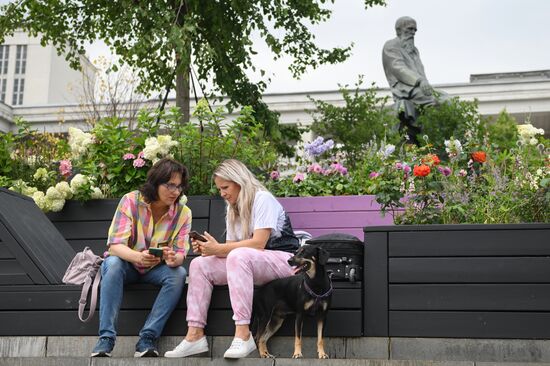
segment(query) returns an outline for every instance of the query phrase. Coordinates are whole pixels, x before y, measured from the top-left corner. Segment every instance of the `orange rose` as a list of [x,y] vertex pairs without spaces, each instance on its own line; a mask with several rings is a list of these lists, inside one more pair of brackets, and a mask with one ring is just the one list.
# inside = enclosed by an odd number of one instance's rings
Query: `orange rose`
[[414,176],[424,177],[428,175],[431,171],[430,167],[427,165],[423,165],[425,164],[421,165],[418,165],[414,166],[413,171]]
[[482,163],[486,162],[486,153],[482,151],[476,151],[471,154],[471,156],[474,162]]
[[424,158],[423,157],[422,162],[425,163],[429,164],[436,165],[440,164],[440,158],[435,154],[429,154]]

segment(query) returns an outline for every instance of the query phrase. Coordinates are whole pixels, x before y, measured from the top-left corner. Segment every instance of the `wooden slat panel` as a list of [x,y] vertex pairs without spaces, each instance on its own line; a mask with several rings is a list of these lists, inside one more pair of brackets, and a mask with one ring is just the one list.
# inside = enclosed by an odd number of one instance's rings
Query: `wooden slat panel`
[[93,200],[82,202],[72,200],[66,201],[66,202],[61,212],[51,212],[47,214],[48,218],[53,222],[62,221],[111,221],[118,205],[120,199],[104,199],[102,200]]
[[341,228],[361,228],[365,226],[389,224],[393,221],[389,214],[382,218],[378,211],[374,212],[349,211],[347,212],[307,212],[290,214],[293,227],[298,227],[306,229],[309,228],[332,228],[336,229]]
[[106,244],[107,238],[105,234],[105,238],[99,239],[85,239],[67,240],[73,249],[77,252],[81,251],[87,246],[97,255],[101,255],[107,248]]
[[0,241],[0,259],[10,259],[15,258],[5,243]]
[[225,220],[226,205],[224,199],[218,198],[220,199],[212,199],[210,202],[210,218],[208,224],[208,229],[209,233],[213,236],[220,242],[225,242],[226,229]]
[[451,312],[391,311],[389,315],[390,321],[390,328],[389,337],[432,337],[487,338],[550,339],[550,312]]
[[16,259],[2,259],[4,260],[0,260],[0,274],[26,274],[26,272],[21,265]]
[[208,218],[210,214],[210,202],[211,198],[207,197],[192,197],[192,196],[188,198],[187,206],[191,209],[193,218]]
[[349,211],[362,211],[366,210],[379,211],[381,206],[376,202],[374,195],[362,195],[360,196],[337,196],[315,197],[299,197],[277,198],[278,200],[288,213],[300,212],[326,212]]
[[475,257],[469,258],[458,257],[454,258],[389,258],[389,283],[395,283],[550,283],[550,257]]
[[390,232],[389,257],[408,256],[420,257],[443,256],[504,256],[519,255],[523,256],[536,255],[550,255],[550,230],[535,229],[531,230],[507,230],[465,231],[454,230],[450,231],[410,232]]
[[365,313],[363,329],[366,336],[371,336],[384,337],[388,336],[388,284],[387,233],[365,233],[365,244],[364,267],[365,275],[363,283]]
[[[56,336],[97,335],[98,323],[97,313],[89,323],[81,323],[76,312],[72,311],[0,311],[0,336],[21,336],[44,335]],[[340,311],[336,310],[328,312],[325,336],[361,336],[360,324],[362,316],[360,311]],[[206,329],[207,334],[217,336],[222,335],[231,337],[234,333],[234,322],[231,318],[232,314],[231,310],[215,310],[209,312],[208,319],[209,324]],[[120,312],[117,330],[119,335],[137,335],[144,323],[149,310],[123,310]],[[175,310],[168,322],[162,335],[185,335],[186,329],[185,310]],[[311,336],[316,334],[316,326],[314,320],[307,318],[304,327],[304,336]],[[283,326],[278,335],[293,335],[293,321],[290,317]]]
[[[100,240],[106,240],[111,221],[86,221],[84,222],[55,222],[54,224],[56,227],[66,240],[81,240],[85,239]],[[195,230],[207,227],[208,223],[208,219],[193,219],[192,225]]]
[[8,285],[6,286],[19,285],[32,284],[33,282],[29,277],[27,274],[22,273],[18,273],[16,274],[0,274],[0,285]]
[[66,222],[59,221],[54,223],[55,226],[66,240],[85,239],[106,239],[111,222],[112,221],[88,221]]
[[546,311],[550,309],[550,285],[545,284],[444,284],[444,285],[429,284],[425,285],[389,285],[389,309],[394,310],[403,310],[450,311],[454,310],[461,311]]
[[[67,267],[74,256],[74,251],[43,213],[32,200],[17,194],[0,190],[0,220],[14,240],[25,252],[49,283],[53,284],[60,283]],[[19,261],[23,261],[10,244],[10,249]],[[5,234],[0,236],[4,238]],[[29,270],[25,271],[30,274]]]

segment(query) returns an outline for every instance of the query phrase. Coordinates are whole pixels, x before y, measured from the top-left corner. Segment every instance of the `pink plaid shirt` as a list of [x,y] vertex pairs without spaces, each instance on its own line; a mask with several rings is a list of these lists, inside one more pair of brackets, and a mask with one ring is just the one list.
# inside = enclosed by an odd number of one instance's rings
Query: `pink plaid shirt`
[[[189,249],[189,243],[188,234],[191,228],[192,216],[191,211],[188,207],[177,202],[171,206],[167,212],[158,222],[154,223],[150,205],[144,201],[142,194],[138,191],[133,191],[123,196],[118,205],[109,230],[107,245],[113,245],[124,244],[137,251],[143,251],[151,247],[158,247],[171,246],[177,253],[181,253],[185,256]],[[147,272],[150,268],[134,265],[141,274]]]

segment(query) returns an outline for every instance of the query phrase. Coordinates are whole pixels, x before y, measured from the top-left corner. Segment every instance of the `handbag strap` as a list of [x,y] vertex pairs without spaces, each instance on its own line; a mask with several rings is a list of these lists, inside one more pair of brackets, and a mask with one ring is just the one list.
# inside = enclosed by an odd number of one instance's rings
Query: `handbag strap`
[[[96,308],[97,300],[98,289],[101,278],[101,269],[99,269],[96,274],[92,285],[91,281],[91,277],[88,277],[85,282],[82,289],[79,304],[78,314],[79,318],[82,322],[88,322],[92,318]],[[90,287],[92,287],[91,300],[88,317],[84,318],[84,313],[87,300],[88,294]]]

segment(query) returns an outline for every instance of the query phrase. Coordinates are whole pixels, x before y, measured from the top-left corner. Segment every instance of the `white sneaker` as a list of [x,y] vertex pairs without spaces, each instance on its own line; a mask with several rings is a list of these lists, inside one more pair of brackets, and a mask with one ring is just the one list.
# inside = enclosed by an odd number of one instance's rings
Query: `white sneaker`
[[176,346],[174,350],[165,352],[164,357],[171,358],[180,358],[202,353],[207,352],[209,349],[207,340],[205,336],[196,341],[192,342],[187,341],[184,339],[181,343]]
[[245,340],[238,338],[234,338],[230,347],[224,354],[224,358],[232,358],[236,359],[245,357],[255,350],[256,350],[256,345],[251,334],[249,338],[246,342]]

